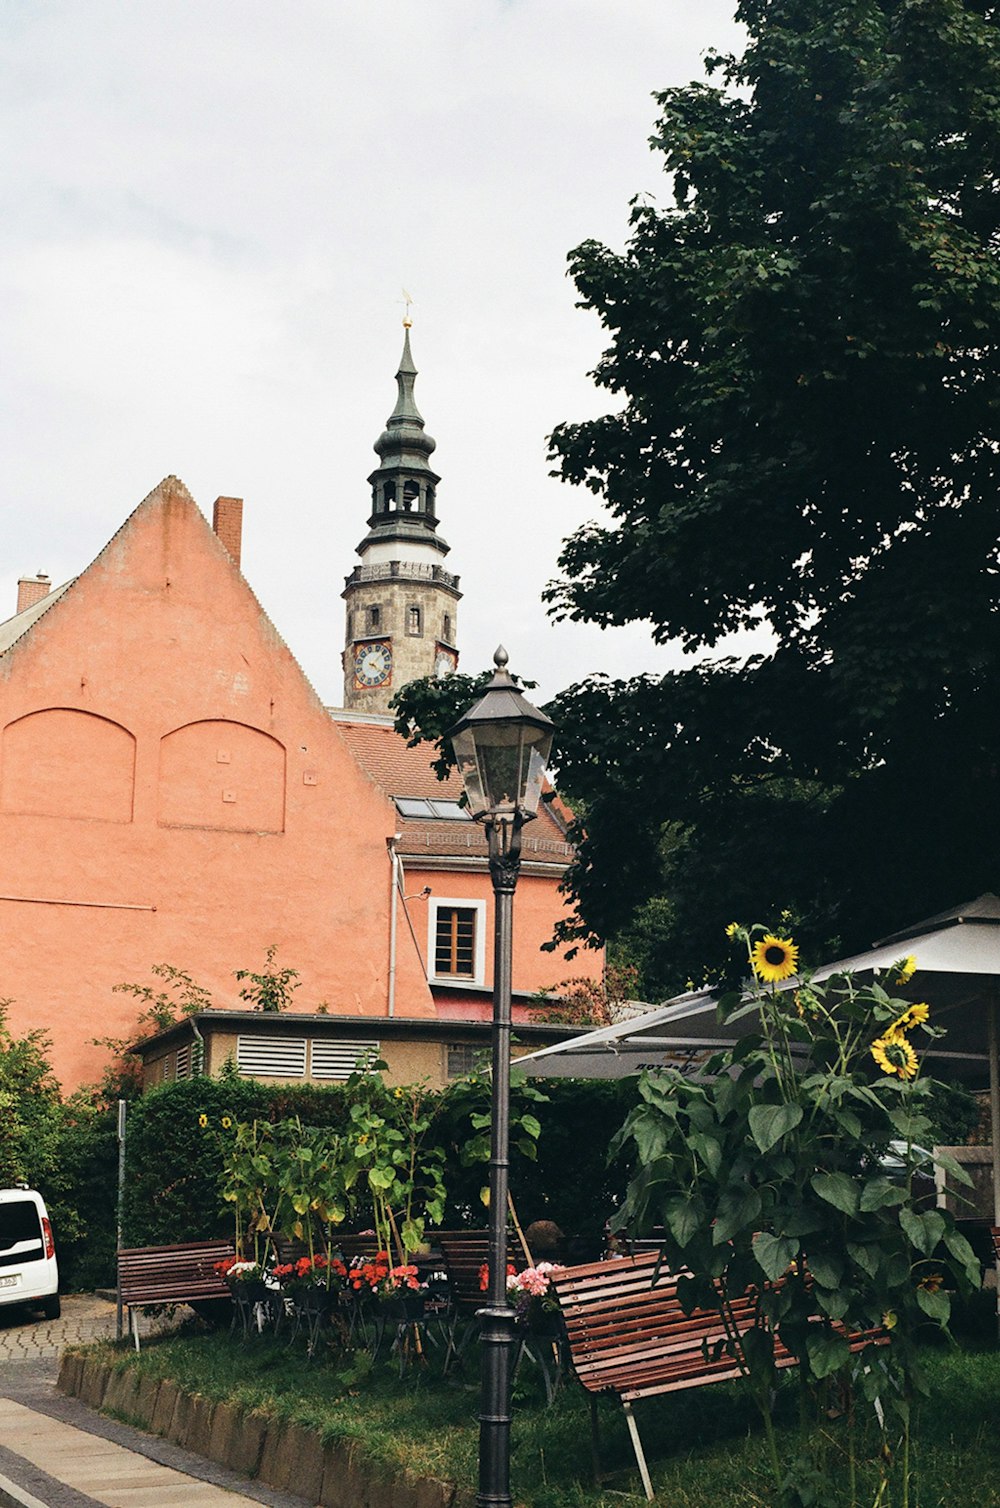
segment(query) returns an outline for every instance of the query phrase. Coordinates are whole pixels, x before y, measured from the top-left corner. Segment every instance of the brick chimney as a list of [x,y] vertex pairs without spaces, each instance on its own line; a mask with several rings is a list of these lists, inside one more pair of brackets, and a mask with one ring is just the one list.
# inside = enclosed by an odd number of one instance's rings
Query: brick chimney
[[46,573],[39,572],[35,578],[21,578],[18,582],[17,613],[20,613],[47,596],[51,588],[50,579]]
[[215,500],[213,514],[213,529],[239,568],[241,557],[241,546],[243,499],[239,498],[220,496]]

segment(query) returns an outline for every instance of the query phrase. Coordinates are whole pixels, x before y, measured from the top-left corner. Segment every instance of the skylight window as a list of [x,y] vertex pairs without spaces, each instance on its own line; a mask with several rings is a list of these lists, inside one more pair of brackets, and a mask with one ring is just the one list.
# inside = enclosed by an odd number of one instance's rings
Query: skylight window
[[395,797],[395,803],[397,811],[401,817],[431,819],[450,821],[472,821],[468,811],[456,801],[421,798]]

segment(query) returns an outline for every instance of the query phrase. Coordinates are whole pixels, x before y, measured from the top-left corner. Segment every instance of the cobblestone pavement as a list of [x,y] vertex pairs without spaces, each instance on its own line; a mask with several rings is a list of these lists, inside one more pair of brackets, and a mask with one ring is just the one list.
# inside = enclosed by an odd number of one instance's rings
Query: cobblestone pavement
[[[62,1395],[55,1386],[58,1353],[74,1343],[115,1338],[116,1304],[95,1294],[63,1296],[61,1319],[47,1322],[34,1309],[0,1306],[0,1505],[36,1504],[38,1508],[210,1508],[259,1508],[312,1508],[302,1498],[251,1481],[160,1438],[93,1411],[76,1398]],[[190,1311],[182,1306],[176,1317],[141,1318],[140,1335],[175,1326]]]
[[[40,1311],[26,1305],[0,1306],[0,1364],[6,1361],[23,1361],[57,1357],[66,1348],[75,1344],[114,1338],[116,1333],[116,1304],[95,1294],[73,1294],[62,1297],[62,1318],[50,1321],[40,1317]],[[151,1317],[142,1316],[140,1320],[140,1336],[157,1333],[177,1322],[161,1316]]]

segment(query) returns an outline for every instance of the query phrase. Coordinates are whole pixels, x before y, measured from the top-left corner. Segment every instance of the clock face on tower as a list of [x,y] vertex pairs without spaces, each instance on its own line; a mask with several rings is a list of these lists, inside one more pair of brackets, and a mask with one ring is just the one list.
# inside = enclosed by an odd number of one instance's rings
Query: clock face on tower
[[383,641],[366,643],[356,646],[354,654],[354,683],[357,688],[372,688],[387,685],[390,679],[392,670],[392,653],[390,643]]

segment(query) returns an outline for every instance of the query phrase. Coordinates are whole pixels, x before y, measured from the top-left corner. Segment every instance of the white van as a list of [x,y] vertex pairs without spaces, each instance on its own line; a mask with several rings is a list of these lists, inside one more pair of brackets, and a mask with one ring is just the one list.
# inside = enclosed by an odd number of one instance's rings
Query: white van
[[0,1304],[31,1303],[40,1305],[47,1319],[60,1317],[60,1300],[58,1290],[58,1268],[52,1231],[45,1204],[39,1193],[24,1186],[0,1190]]

